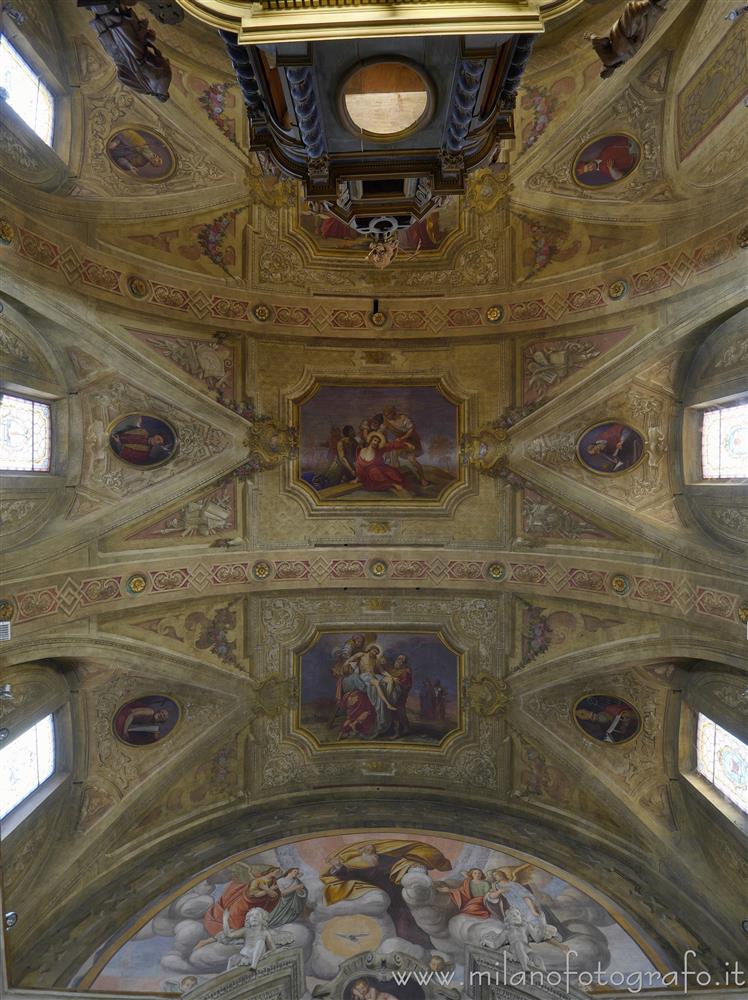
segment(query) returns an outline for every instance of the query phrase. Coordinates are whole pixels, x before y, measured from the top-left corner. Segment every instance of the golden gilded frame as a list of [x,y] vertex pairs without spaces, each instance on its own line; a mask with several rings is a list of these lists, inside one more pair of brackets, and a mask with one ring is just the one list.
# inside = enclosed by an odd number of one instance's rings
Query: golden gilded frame
[[581,5],[583,0],[443,0],[338,0],[262,0],[258,3],[247,0],[177,0],[186,12],[214,28],[225,30],[237,35],[239,44],[255,44],[382,37],[444,35],[534,33],[543,32],[545,22],[568,13]]

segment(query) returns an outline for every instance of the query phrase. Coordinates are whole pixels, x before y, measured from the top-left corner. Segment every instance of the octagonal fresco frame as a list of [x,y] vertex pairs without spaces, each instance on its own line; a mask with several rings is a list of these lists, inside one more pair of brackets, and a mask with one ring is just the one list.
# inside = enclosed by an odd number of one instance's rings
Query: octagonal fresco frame
[[[468,424],[468,394],[450,385],[443,378],[416,375],[402,378],[341,378],[314,374],[307,372],[299,384],[288,392],[289,421],[297,430],[299,447],[288,472],[287,486],[290,492],[299,497],[313,514],[361,514],[382,516],[390,512],[402,515],[408,512],[419,514],[451,512],[459,497],[476,492],[470,471],[460,460],[460,442]],[[403,497],[390,490],[368,490],[351,486],[350,491],[364,495],[346,496],[345,486],[320,489],[311,483],[323,467],[319,457],[316,470],[311,467],[308,448],[329,444],[318,440],[323,432],[319,414],[309,409],[316,403],[316,410],[323,409],[324,399],[333,398],[336,390],[349,409],[358,394],[362,397],[361,416],[379,415],[388,404],[398,405],[398,414],[403,414],[414,401],[420,415],[432,403],[442,410],[436,416],[444,428],[430,439],[415,419],[416,430],[425,446],[422,454],[416,451],[415,456],[424,469],[425,477],[436,475],[442,484],[428,482],[435,495]],[[450,448],[446,471],[427,462],[435,438],[448,438]],[[357,438],[360,432],[359,422],[334,416],[327,419],[326,427],[342,428],[350,423]],[[428,488],[416,484],[417,478],[406,451],[399,451],[397,455],[406,455],[408,490]],[[371,415],[373,404],[380,408]]]
[[[346,628],[319,627],[293,654],[293,670],[296,692],[292,732],[310,742],[316,752],[346,749],[390,749],[414,751],[442,751],[465,732],[463,688],[465,677],[465,652],[439,627],[393,627],[385,629],[370,621]],[[333,689],[333,697],[325,700],[333,702],[332,709],[326,705],[327,716],[332,711],[327,723],[332,738],[322,741],[309,727],[309,703],[304,700],[305,690],[303,660],[329,638],[339,636],[341,643],[358,634],[366,641],[353,654],[363,651],[372,644],[398,649],[398,635],[401,651],[426,637],[441,645],[454,659],[454,673],[445,675],[446,706],[453,702],[454,707],[445,712],[445,728],[438,738],[417,740],[416,735],[432,728],[424,722],[439,722],[438,715],[423,716],[422,685],[433,676],[441,683],[441,677],[431,668],[428,678],[418,676],[418,664],[412,664],[413,684],[410,690],[419,701],[419,711],[415,711],[405,703],[406,716],[411,725],[411,738],[406,734],[395,736],[349,737],[341,738],[339,734],[348,717],[338,724],[340,714]],[[391,713],[393,729],[397,725],[396,713]],[[324,729],[325,723],[317,722],[317,730]],[[414,721],[417,714],[419,722]]]

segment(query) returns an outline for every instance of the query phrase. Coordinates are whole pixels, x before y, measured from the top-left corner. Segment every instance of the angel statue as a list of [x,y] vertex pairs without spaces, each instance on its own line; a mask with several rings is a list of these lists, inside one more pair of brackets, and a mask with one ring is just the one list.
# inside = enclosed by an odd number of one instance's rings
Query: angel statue
[[493,949],[497,949],[503,946],[507,946],[512,957],[520,966],[525,973],[532,968],[545,972],[545,964],[540,957],[532,953],[530,945],[531,937],[527,922],[519,909],[512,907],[506,913],[504,920],[504,928],[500,933],[490,932],[483,937],[482,942],[483,946]]
[[[387,232],[373,237],[369,244],[369,252],[366,259],[370,259],[376,269],[382,270],[389,266],[397,257],[401,248],[398,236],[393,232]],[[420,240],[415,250],[404,259],[411,260],[418,254],[421,248]]]
[[628,0],[621,15],[610,29],[607,35],[599,36],[592,34],[587,36],[604,66],[600,75],[604,78],[610,77],[618,67],[626,62],[636,54],[653,31],[655,24],[665,11],[667,0]]
[[116,66],[118,79],[123,85],[140,93],[155,97],[162,102],[168,100],[172,73],[169,62],[154,44],[156,34],[148,26],[148,21],[137,16],[130,7],[136,0],[78,0],[78,6],[87,8],[95,15],[91,23],[95,29],[101,44]]
[[227,971],[238,966],[246,966],[255,971],[263,956],[269,951],[273,951],[279,946],[291,943],[293,939],[292,935],[273,936],[268,928],[268,914],[264,909],[257,907],[249,910],[245,918],[243,929],[230,930],[225,933],[226,938],[243,938],[244,943],[241,949],[237,954],[230,957],[227,964]]

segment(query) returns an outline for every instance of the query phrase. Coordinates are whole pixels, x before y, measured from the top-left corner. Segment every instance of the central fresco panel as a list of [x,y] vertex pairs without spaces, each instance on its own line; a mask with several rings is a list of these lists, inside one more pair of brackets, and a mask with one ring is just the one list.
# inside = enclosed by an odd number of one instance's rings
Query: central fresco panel
[[458,453],[462,422],[461,403],[447,395],[443,386],[395,383],[391,384],[373,383],[353,385],[316,383],[307,396],[296,405],[296,419],[299,430],[299,453],[296,472],[298,481],[322,504],[366,505],[400,501],[416,504],[440,502],[462,479]]
[[320,745],[335,745],[340,741],[371,743],[375,741],[437,745],[457,727],[459,715],[461,656],[440,632],[404,630],[369,632],[334,631],[318,634],[310,646],[297,657],[299,700],[298,724]]
[[[184,993],[239,966],[256,966],[257,986],[282,949],[295,949],[302,955],[308,996],[349,997],[362,977],[356,956],[402,952],[425,967],[453,973],[452,983],[459,988],[465,980],[466,949],[476,945],[502,956],[495,944],[510,911],[520,911],[532,932],[533,952],[548,970],[594,970],[599,963],[603,985],[611,972],[653,974],[665,970],[660,958],[628,920],[603,897],[572,883],[565,874],[500,846],[455,839],[436,833],[385,830],[317,836],[238,854],[175,886],[148,906],[90,962],[70,986],[96,990]],[[265,928],[267,955],[260,950],[250,962],[247,931],[254,923]],[[390,979],[383,987],[398,997],[413,997]]]

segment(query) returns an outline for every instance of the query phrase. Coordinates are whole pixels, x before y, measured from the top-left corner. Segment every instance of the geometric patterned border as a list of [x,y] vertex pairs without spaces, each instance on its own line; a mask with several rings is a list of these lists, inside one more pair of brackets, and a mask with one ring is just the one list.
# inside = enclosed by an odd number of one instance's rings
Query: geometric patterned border
[[539,592],[614,599],[633,607],[661,609],[682,617],[701,616],[733,624],[743,631],[736,614],[742,594],[714,588],[709,580],[678,571],[659,570],[635,576],[627,595],[611,582],[621,578],[619,567],[596,560],[593,567],[574,565],[572,558],[556,557],[549,561],[518,558],[515,553],[498,553],[490,558],[477,558],[471,553],[456,557],[381,558],[350,552],[342,558],[321,555],[313,557],[281,554],[252,560],[204,562],[198,558],[146,572],[147,585],[140,594],[132,594],[126,587],[125,576],[108,573],[93,577],[62,575],[56,580],[47,578],[44,586],[13,594],[15,626],[43,619],[67,620],[86,616],[92,607],[103,610],[126,602],[133,607],[163,595],[184,598],[201,595],[209,587],[258,592],[283,583],[290,591],[296,583],[334,588],[348,585],[353,581],[362,588],[403,587],[455,583],[493,592],[520,587]]
[[[304,304],[272,303],[266,295],[262,322],[255,316],[256,299],[238,291],[233,298],[214,288],[178,286],[143,277],[137,299],[128,297],[131,308],[147,305],[152,315],[154,309],[233,326],[260,325],[313,330],[372,330],[370,309],[335,307],[321,300],[312,307]],[[612,300],[604,283],[585,284],[582,280],[519,298],[511,293],[494,294],[488,288],[483,294],[486,304],[499,306],[503,320],[497,325],[486,320],[485,307],[465,306],[450,308],[437,301],[422,308],[393,304],[390,318],[393,328],[434,333],[477,328],[493,331],[512,325],[553,325],[564,317],[627,308],[626,298]],[[685,287],[703,274],[735,257],[738,251],[736,237],[742,225],[736,220],[725,222],[664,252],[660,251],[629,265],[614,269],[610,277],[627,283],[633,297],[642,297]],[[63,277],[70,286],[84,285],[87,293],[121,298],[126,295],[128,273],[117,269],[116,257],[94,260],[89,248],[77,248],[71,243],[62,244],[7,219],[0,219],[12,237],[6,249]]]

